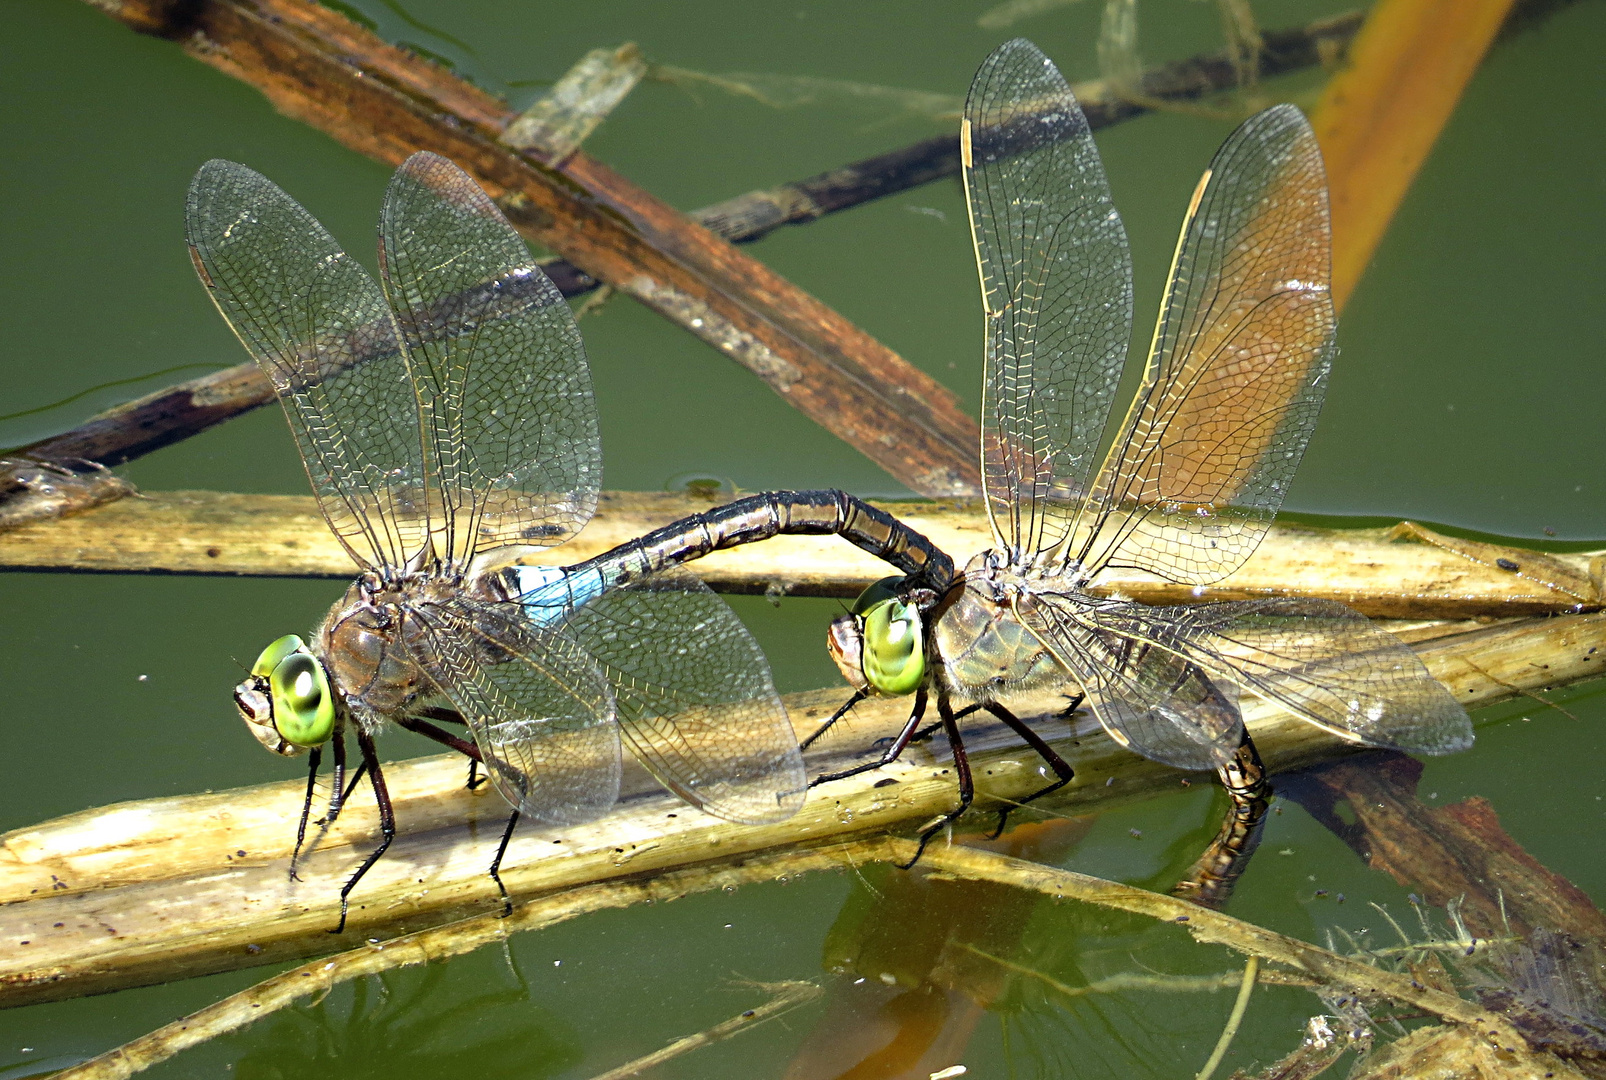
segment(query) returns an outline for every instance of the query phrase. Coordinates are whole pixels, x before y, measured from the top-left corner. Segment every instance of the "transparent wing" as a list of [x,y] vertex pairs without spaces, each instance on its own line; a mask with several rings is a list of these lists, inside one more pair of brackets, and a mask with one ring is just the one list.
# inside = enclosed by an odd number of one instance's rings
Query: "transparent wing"
[[962,161],[985,310],[986,362],[984,381],[982,460],[988,509],[998,543],[1029,554],[1051,547],[1064,537],[1076,501],[1084,496],[1126,354],[1133,320],[1129,247],[1086,121],[1061,73],[1034,44],[1018,38],[996,49],[977,72],[967,100],[962,129]]
[[430,516],[439,557],[464,567],[475,552],[507,544],[551,547],[576,533],[594,512],[602,475],[595,403],[580,333],[567,303],[531,257],[526,245],[479,186],[448,159],[422,151],[406,160],[389,183],[381,219],[381,277],[401,332],[418,398],[431,482]]
[[189,187],[186,214],[187,239],[198,273],[221,313],[272,383],[286,413],[319,504],[331,528],[357,562],[369,568],[403,565],[422,537],[422,521],[416,512],[424,482],[417,402],[398,346],[396,327],[379,288],[309,213],[264,176],[233,162],[212,159],[200,168]]
[[493,603],[461,597],[443,603],[418,605],[405,611],[404,638],[412,656],[464,717],[485,760],[486,768],[500,794],[529,817],[552,824],[577,824],[605,814],[618,799],[621,773],[620,743],[611,694],[599,666],[562,629],[531,625],[516,602]]
[[[1169,635],[1183,654],[1207,670],[1229,673],[1244,686],[1338,736],[1367,745],[1435,755],[1467,750],[1474,741],[1469,715],[1405,643],[1346,606],[1333,601],[1287,598],[1156,609],[1151,621]],[[1141,632],[1159,638],[1152,629]]]
[[662,784],[690,803],[726,820],[755,824],[783,821],[800,809],[807,786],[796,735],[774,687],[766,659],[754,639],[726,603],[687,570],[673,568],[608,591],[577,608],[568,618],[567,629],[603,667],[612,684],[625,743]]
[[1135,654],[1171,654],[1174,663],[1201,668],[1217,680],[1230,680],[1272,701],[1306,721],[1353,742],[1428,754],[1446,754],[1471,747],[1473,735],[1468,715],[1408,646],[1358,613],[1334,601],[1288,598],[1174,607],[1119,604],[1101,606],[1091,618],[1101,635],[1132,643],[1126,647]]
[[1325,176],[1315,137],[1299,109],[1283,104],[1256,115],[1234,132],[1219,150],[1195,195],[1184,225],[1144,382],[1104,462],[1067,554],[1095,570],[1107,565],[1138,567],[1184,583],[1211,583],[1232,572],[1252,554],[1278,510],[1316,422],[1334,349],[1335,318],[1330,296],[1330,237]]
[[1243,728],[1233,677],[1205,671],[1180,655],[1117,630],[1107,629],[1091,618],[1089,607],[1052,594],[1038,594],[1031,605],[1022,605],[1019,616],[1080,685],[1099,723],[1115,740],[1148,758],[1179,768],[1194,770],[1214,769],[1230,759],[1242,740]]

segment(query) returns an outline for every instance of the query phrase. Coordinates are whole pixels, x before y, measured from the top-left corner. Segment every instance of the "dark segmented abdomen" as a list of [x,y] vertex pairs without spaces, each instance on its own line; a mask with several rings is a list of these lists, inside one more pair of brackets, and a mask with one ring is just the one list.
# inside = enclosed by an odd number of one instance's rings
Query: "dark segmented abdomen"
[[688,516],[615,548],[573,569],[600,570],[610,586],[705,556],[714,551],[760,541],[782,534],[837,535],[942,593],[954,577],[953,561],[929,540],[890,515],[838,490],[768,492],[746,497],[703,513]]

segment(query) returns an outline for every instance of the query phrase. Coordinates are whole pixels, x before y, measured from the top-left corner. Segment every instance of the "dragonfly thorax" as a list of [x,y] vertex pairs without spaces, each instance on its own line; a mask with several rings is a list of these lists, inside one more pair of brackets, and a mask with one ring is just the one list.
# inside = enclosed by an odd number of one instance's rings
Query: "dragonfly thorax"
[[1017,560],[1007,560],[991,550],[973,558],[962,575],[963,586],[951,603],[940,609],[931,636],[937,663],[950,690],[960,697],[987,700],[1064,678],[1063,670],[1048,651],[1021,621],[1018,612],[1029,610],[1033,603],[1031,580]]
[[366,575],[354,582],[340,602],[331,609],[315,636],[313,650],[327,669],[336,698],[358,723],[372,730],[386,717],[400,713],[418,697],[428,683],[401,640],[404,608],[422,592],[432,591],[430,579],[421,579],[398,586],[384,585],[376,591]]

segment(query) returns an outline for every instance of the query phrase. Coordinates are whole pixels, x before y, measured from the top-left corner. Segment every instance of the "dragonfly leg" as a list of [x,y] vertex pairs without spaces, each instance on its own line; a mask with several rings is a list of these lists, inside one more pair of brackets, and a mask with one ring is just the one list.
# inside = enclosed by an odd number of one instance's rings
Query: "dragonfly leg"
[[337,934],[343,932],[347,920],[349,895],[359,881],[387,850],[394,838],[396,831],[394,813],[371,736],[359,728],[357,737],[365,768],[369,775],[378,806],[382,838],[380,845],[368,856],[347,881],[340,891],[341,914],[339,924],[329,932]]
[[1246,730],[1234,757],[1219,768],[1219,776],[1232,804],[1217,836],[1181,881],[1171,890],[1172,894],[1217,911],[1224,905],[1260,841],[1272,791],[1258,752]]
[[[927,725],[916,732],[910,741],[912,743],[924,741],[936,732],[942,729],[944,725],[943,721],[940,719]],[[982,708],[982,704],[974,703],[953,714],[955,720],[963,719]]]
[[297,872],[297,866],[304,841],[306,829],[315,792],[315,785],[321,761],[322,746],[314,746],[309,753],[309,765],[307,787],[302,811],[299,820],[296,839],[289,871],[289,878],[293,881],[301,880]]
[[423,716],[459,723],[464,723],[460,714],[447,710],[429,709],[425,714],[398,718],[397,723],[406,729],[425,736],[468,757],[470,761],[469,775],[466,786],[471,792],[485,782],[478,775],[478,768],[482,758],[481,753],[476,744],[439,728]]
[[348,780],[344,779],[345,767],[345,749],[343,735],[337,731],[332,741],[334,749],[334,768],[332,780],[330,806],[324,818],[316,823],[325,829],[336,821],[341,811],[367,770],[367,762],[362,762]]
[[861,701],[865,700],[868,695],[866,691],[856,688],[849,700],[834,712],[830,718],[800,743],[800,749],[805,751],[818,739],[822,736],[842,717]]
[[820,775],[809,784],[811,788],[821,784],[846,778],[883,767],[895,761],[911,741],[925,712],[928,699],[927,691],[923,689],[917,691],[910,717],[899,735],[878,759],[837,772]]
[[967,754],[957,727],[958,716],[954,713],[945,693],[939,690],[938,699],[938,711],[951,748],[958,783],[959,803],[955,809],[941,816],[921,831],[914,856],[907,863],[898,864],[900,869],[911,869],[918,861],[931,838],[966,812],[972,804],[974,797],[974,781]]
[[425,736],[476,761],[481,760],[481,753],[477,745],[471,741],[452,734],[418,716],[397,717],[397,724],[406,729]]
[[338,816],[339,811],[349,800],[352,793],[365,774],[367,768],[366,763],[360,763],[358,767],[352,774],[345,786],[340,798],[340,806],[335,809],[333,813],[325,824],[333,823],[334,818]]
[[[312,843],[317,844],[337,819],[344,805],[367,771],[367,763],[363,763],[345,780],[345,747],[343,734],[338,731],[333,735],[332,744],[334,749],[330,804],[326,814],[315,822],[321,830]],[[314,748],[310,755],[315,763],[309,778],[309,797],[304,807],[301,824],[298,828],[297,842],[292,856],[290,874],[293,880],[300,880],[297,869],[304,842],[306,819],[310,809],[311,788],[315,778],[316,766],[315,761],[322,748]]]
[[325,816],[316,823],[323,827],[333,822],[337,817],[346,792],[345,783],[346,761],[346,751],[343,731],[337,727],[332,737],[332,774],[330,804]]
[[521,817],[521,811],[516,807],[511,814],[489,869],[489,874],[497,885],[503,902],[503,918],[510,916],[513,909],[509,895],[500,876],[499,871],[515,828]]
[[1074,769],[1028,725],[998,703],[986,703],[985,708],[1019,735],[1038,756],[1053,770],[1057,777],[1055,781],[1000,810],[997,826],[987,839],[995,839],[1003,833],[1009,814],[1017,809],[1064,786],[1074,777]]

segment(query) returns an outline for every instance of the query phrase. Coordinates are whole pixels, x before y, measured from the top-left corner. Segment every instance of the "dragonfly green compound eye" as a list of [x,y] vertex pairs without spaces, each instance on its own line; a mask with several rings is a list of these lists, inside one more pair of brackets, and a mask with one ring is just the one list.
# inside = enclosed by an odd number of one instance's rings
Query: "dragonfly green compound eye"
[[853,614],[862,616],[867,614],[872,608],[887,601],[899,599],[897,589],[906,579],[902,577],[893,576],[878,580],[864,589],[855,600],[850,609]]
[[268,678],[283,660],[292,653],[306,650],[305,642],[297,635],[291,634],[277,639],[265,648],[251,668],[251,675],[261,678]]
[[[309,747],[321,745],[331,737],[335,720],[335,708],[326,673],[319,661],[302,646],[283,655],[267,676],[273,705],[273,723],[284,740],[297,746]],[[264,658],[285,640],[281,639],[264,652]]]
[[883,694],[899,696],[915,692],[926,674],[922,623],[918,607],[890,598],[872,605],[864,614],[862,663],[865,677],[871,686]]

